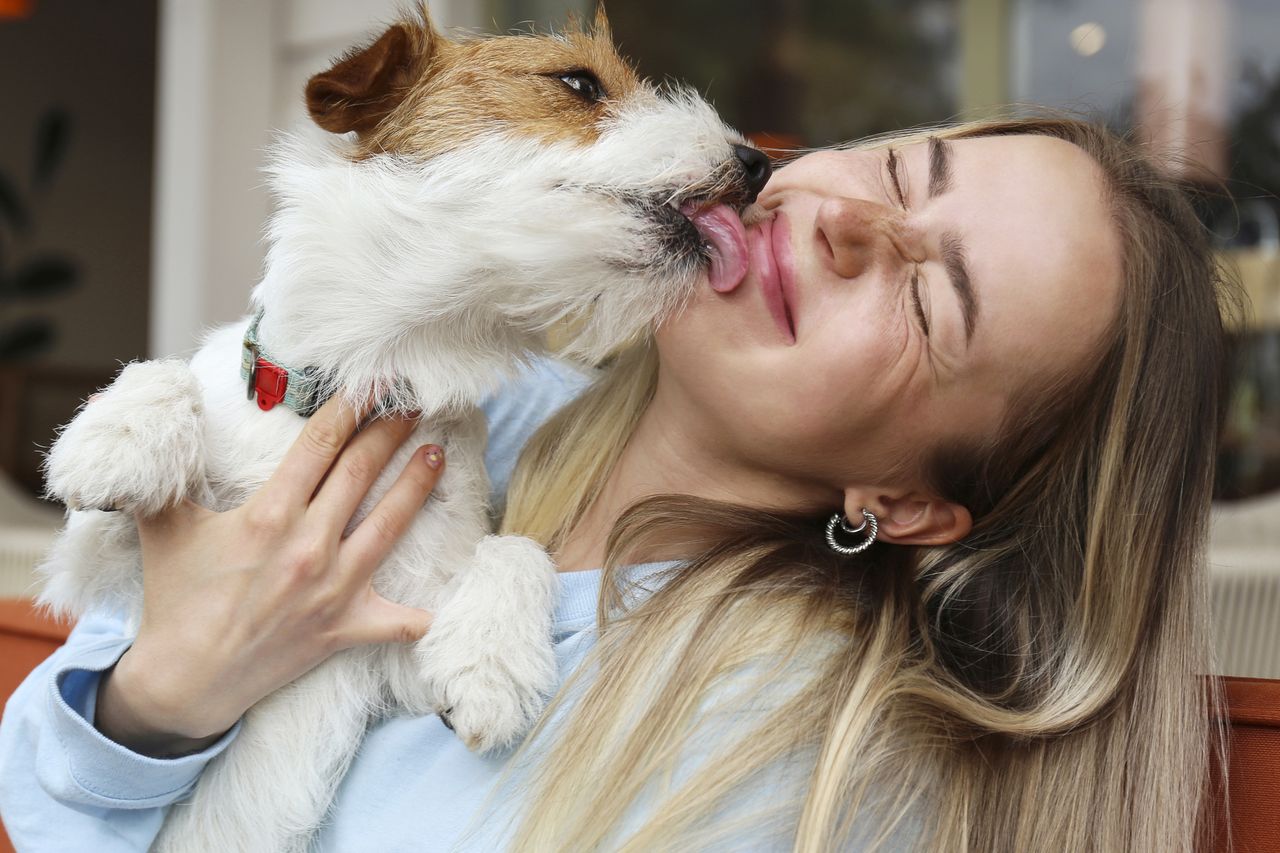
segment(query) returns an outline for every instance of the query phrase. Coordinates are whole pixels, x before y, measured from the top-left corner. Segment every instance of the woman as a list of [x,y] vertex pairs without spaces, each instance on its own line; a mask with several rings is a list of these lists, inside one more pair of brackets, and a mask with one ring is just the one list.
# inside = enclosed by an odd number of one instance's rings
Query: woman
[[[751,270],[732,292],[703,291],[647,343],[627,353],[541,429],[521,457],[502,526],[546,542],[563,571],[562,608],[577,609],[557,637],[565,684],[516,755],[488,761],[465,754],[434,719],[390,721],[373,729],[345,780],[320,849],[479,849],[760,849],[936,849],[1191,850],[1210,763],[1207,596],[1202,552],[1223,386],[1223,292],[1203,232],[1184,197],[1134,149],[1091,125],[1060,119],[973,124],[802,157],[776,174],[759,200],[775,216],[751,230]],[[7,826],[22,807],[27,837],[109,839],[120,849],[141,849],[250,704],[343,646],[421,637],[430,616],[379,599],[367,578],[439,475],[423,452],[355,534],[344,540],[333,507],[353,506],[408,429],[381,422],[353,438],[354,417],[329,406],[317,414],[269,484],[242,508],[219,516],[189,505],[142,524],[148,609],[136,641],[109,634],[29,679],[6,713],[2,788]],[[543,416],[571,394],[572,378],[531,400],[511,390],[492,414],[495,444],[519,441],[513,419]],[[581,618],[598,603],[596,632]]]

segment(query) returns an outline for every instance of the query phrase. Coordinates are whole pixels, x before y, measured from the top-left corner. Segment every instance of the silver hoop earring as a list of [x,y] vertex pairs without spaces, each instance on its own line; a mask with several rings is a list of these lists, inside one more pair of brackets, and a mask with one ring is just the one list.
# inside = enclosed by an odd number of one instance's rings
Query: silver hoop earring
[[[864,551],[874,543],[878,534],[878,521],[875,515],[864,508],[861,510],[863,517],[863,522],[856,528],[849,526],[847,517],[842,513],[838,513],[832,516],[827,525],[826,532],[826,539],[830,548],[837,553],[847,556],[855,555]],[[851,534],[858,534],[870,527],[863,541],[853,546],[844,546],[837,543],[835,539],[835,530],[838,523],[844,532]]]

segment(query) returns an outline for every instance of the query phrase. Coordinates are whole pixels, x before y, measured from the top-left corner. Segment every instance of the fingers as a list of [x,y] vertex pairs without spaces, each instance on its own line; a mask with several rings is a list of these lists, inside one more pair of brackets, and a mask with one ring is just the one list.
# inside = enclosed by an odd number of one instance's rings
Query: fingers
[[388,462],[416,426],[416,420],[400,417],[378,419],[359,432],[342,452],[312,500],[308,512],[308,519],[318,524],[321,529],[331,531],[334,539],[340,536],[370,488],[382,473]]
[[341,554],[344,564],[351,566],[362,575],[369,575],[376,569],[415,518],[437,483],[444,469],[444,457],[442,449],[435,445],[427,445],[417,450],[391,488],[349,536],[341,548]]
[[370,590],[366,606],[362,608],[359,618],[344,633],[340,643],[344,646],[394,642],[404,643],[415,642],[427,634],[432,624],[433,614],[427,611],[395,603]]
[[361,413],[335,394],[310,417],[299,436],[290,447],[281,463],[268,481],[258,493],[258,497],[287,506],[305,508],[319,485],[356,429]]

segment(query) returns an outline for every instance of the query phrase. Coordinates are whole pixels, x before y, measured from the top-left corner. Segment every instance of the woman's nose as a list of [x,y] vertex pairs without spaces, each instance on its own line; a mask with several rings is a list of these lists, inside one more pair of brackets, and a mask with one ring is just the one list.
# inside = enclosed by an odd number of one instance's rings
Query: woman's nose
[[899,264],[918,257],[906,232],[904,213],[898,209],[864,199],[840,197],[825,200],[818,209],[816,224],[819,233],[826,241],[831,253],[833,272],[845,278],[854,278],[876,265]]

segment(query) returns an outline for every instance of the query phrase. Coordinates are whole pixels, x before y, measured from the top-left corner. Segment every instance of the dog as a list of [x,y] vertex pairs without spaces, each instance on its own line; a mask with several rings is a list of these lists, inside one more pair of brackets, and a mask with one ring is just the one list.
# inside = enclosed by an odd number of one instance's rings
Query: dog
[[615,52],[602,10],[588,29],[573,24],[562,34],[449,39],[434,28],[424,6],[307,82],[306,99],[315,127],[285,135],[274,148],[268,174],[278,208],[269,225],[267,265],[246,319],[210,333],[190,362],[163,360],[130,364],[61,431],[46,460],[48,492],[68,505],[68,521],[44,566],[43,602],[65,613],[114,607],[137,625],[143,599],[135,515],[157,512],[187,497],[219,511],[238,505],[267,480],[320,401],[338,394],[355,406],[374,394],[382,412],[422,413],[415,432],[367,495],[357,520],[384,494],[414,448],[430,442],[446,448],[450,465],[423,511],[375,575],[375,588],[389,599],[434,612],[432,628],[417,644],[359,647],[341,652],[247,711],[241,736],[205,770],[188,803],[170,810],[155,850],[299,851],[322,819],[371,718],[381,713],[441,713],[469,749],[487,751],[509,747],[528,731],[556,682],[550,624],[557,576],[548,554],[527,538],[490,535],[483,455],[486,428],[476,404],[530,353],[544,349],[548,329],[571,328],[566,354],[596,363],[682,308],[704,279],[718,287],[745,270],[741,218],[769,176],[769,163],[692,91],[649,85]]

